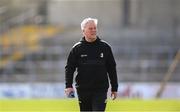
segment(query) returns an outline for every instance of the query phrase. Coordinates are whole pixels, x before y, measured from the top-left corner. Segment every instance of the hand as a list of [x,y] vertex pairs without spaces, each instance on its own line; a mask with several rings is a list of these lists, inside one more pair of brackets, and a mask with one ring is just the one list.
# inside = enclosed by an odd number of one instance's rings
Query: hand
[[70,87],[71,88],[66,88],[65,91],[66,96],[70,96],[68,95],[73,91],[74,93],[74,89]]
[[115,100],[117,97],[117,92],[113,91],[112,90],[111,95],[112,100]]

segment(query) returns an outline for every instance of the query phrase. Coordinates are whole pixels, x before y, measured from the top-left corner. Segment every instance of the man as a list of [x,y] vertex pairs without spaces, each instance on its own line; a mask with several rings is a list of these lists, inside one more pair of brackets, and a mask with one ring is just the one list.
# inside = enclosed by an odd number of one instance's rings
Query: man
[[83,34],[83,37],[80,42],[76,43],[72,48],[69,55],[67,60],[67,64],[65,68],[65,78],[66,84],[65,82],[66,87],[65,92],[68,96],[71,92],[74,92],[74,89],[72,85],[73,83],[73,75],[76,69],[77,69],[77,74],[75,79],[76,83],[76,87],[79,101],[80,111],[104,111],[106,107],[107,92],[109,87],[109,80],[110,78],[111,90],[111,97],[116,100],[117,94],[118,85],[116,69],[116,64],[110,47],[106,42],[102,40],[96,35],[97,31],[97,19],[89,18],[87,18],[82,21],[81,25],[81,29]]

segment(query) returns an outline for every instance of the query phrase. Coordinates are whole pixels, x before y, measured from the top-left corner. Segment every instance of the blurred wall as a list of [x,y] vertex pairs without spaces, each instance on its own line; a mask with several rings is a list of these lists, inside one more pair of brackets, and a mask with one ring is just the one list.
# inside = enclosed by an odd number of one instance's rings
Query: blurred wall
[[124,23],[127,23],[126,26],[131,27],[135,26],[136,27],[147,27],[160,28],[169,29],[173,27],[179,27],[180,19],[180,14],[178,11],[180,8],[180,1],[178,0],[110,0],[84,0],[86,1],[78,0],[49,0],[48,7],[48,19],[50,23],[57,24],[62,24],[66,26],[73,25],[79,25],[79,24],[84,18],[89,17],[94,17],[99,19],[100,21],[100,25],[104,26],[105,27],[124,27]]
[[82,20],[87,17],[92,17],[97,18],[101,21],[99,21],[99,25],[106,26],[106,27],[109,26],[118,27],[121,25],[122,9],[121,10],[122,4],[122,0],[81,0],[51,0],[48,6],[48,18],[50,22],[50,23],[57,24],[62,24],[66,26],[73,25],[77,25],[79,26]]
[[180,12],[179,14],[180,6],[180,1],[178,0],[143,0],[131,0],[131,7],[130,5],[131,11],[131,15],[130,20],[132,25],[138,25],[138,24],[142,26],[151,27],[151,26],[155,27],[168,28],[172,27],[174,24],[175,21],[179,26],[180,20]]
[[[137,27],[159,28],[167,30],[172,29],[178,29],[180,25],[180,12],[179,14],[180,6],[180,0],[0,0],[0,24],[6,20],[11,19],[24,14],[25,12],[24,17],[28,18],[32,18],[34,16],[38,14],[42,16],[46,23],[59,24],[66,26],[75,25],[79,25],[82,20],[87,17],[94,17],[99,19],[99,25],[106,27],[124,28]],[[20,19],[17,23],[21,23]]]

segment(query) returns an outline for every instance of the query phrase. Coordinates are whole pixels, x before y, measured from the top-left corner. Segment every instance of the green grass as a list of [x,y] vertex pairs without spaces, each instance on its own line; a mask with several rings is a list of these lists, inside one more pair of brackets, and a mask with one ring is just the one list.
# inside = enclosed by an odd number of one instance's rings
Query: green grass
[[[1,101],[0,99],[0,112],[60,112],[75,111],[79,111],[78,103],[77,99],[41,99],[21,100],[17,99],[13,100],[2,99]],[[114,101],[113,101],[109,99],[107,105],[106,111],[112,112],[113,111],[119,112],[117,111],[126,112],[150,112],[148,111],[155,112],[180,112],[180,100],[140,100],[136,99],[132,100],[133,99],[118,99]]]

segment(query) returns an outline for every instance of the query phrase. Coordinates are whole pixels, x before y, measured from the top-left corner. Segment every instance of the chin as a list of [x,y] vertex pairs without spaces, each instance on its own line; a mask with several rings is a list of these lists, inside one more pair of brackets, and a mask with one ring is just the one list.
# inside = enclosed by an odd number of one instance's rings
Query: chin
[[96,35],[92,35],[91,38],[96,38]]

